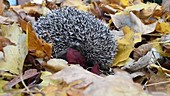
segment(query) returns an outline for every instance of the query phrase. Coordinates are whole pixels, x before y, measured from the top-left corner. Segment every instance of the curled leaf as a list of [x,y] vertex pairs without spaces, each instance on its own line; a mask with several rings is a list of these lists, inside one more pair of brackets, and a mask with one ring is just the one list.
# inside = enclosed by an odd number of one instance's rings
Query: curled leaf
[[134,49],[133,57],[136,61],[137,60],[141,57],[145,55],[147,52],[151,50],[152,46],[151,44],[144,44],[138,47],[139,48]]
[[121,68],[123,69],[127,69],[131,71],[136,71],[145,67],[148,65],[152,57],[152,51],[149,51],[146,55],[138,59],[139,60],[133,63],[130,63],[126,65],[123,67]]

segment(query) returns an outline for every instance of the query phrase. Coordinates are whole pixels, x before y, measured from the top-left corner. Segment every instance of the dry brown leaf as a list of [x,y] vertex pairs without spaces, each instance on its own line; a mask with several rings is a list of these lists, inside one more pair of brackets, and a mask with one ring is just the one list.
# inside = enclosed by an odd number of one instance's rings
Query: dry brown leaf
[[9,39],[2,36],[0,36],[0,51],[3,51],[3,48],[8,45],[17,45],[9,40]]
[[35,10],[33,11],[40,13],[38,14],[42,14],[43,13],[40,5],[32,4],[28,5],[24,5],[20,7],[27,13],[29,13],[30,10]]
[[164,72],[165,71],[159,70],[158,71],[155,75],[155,73],[151,71],[150,74],[151,74],[150,78],[148,82],[145,86],[148,91],[151,92],[162,92],[170,95],[170,79],[167,77],[166,76]]
[[133,4],[141,4],[143,0],[133,0]]
[[130,28],[134,30],[134,32],[141,32],[143,34],[147,34],[153,32],[155,30],[157,22],[156,22],[152,24],[146,25],[143,23],[142,22],[133,12],[129,12],[131,13],[120,13],[113,15],[111,15],[112,20],[115,25],[117,28],[121,28],[125,26],[129,26]]
[[[144,21],[147,20],[152,17],[156,17],[157,15],[157,17],[162,16],[163,10],[161,6],[156,3],[140,3],[127,7],[126,8],[124,11],[130,12],[130,11],[134,12],[136,16],[140,18],[140,19]],[[149,24],[151,24],[150,22]]]
[[[34,29],[31,27],[32,25],[24,20],[20,17],[19,16],[18,21],[22,29],[22,31],[26,32],[28,30],[28,31],[32,31]],[[29,29],[27,29],[27,28],[28,28]]]
[[[78,89],[74,88],[74,86],[82,82],[82,81],[77,80],[70,83],[66,83],[65,81],[61,80],[57,81],[59,82],[55,82],[57,83],[53,85],[49,85],[44,88],[43,88],[42,92],[46,95],[44,96],[83,96],[82,93],[83,95],[83,90],[86,88]],[[41,94],[35,94],[35,96],[41,96]]]
[[38,38],[35,33],[34,31],[30,31],[26,34],[28,34],[27,39],[28,37],[28,49],[31,51],[36,51],[32,53],[34,55],[40,58],[42,58],[46,56],[48,56],[50,59],[52,52],[52,45],[47,43],[43,40]]
[[[16,77],[6,84],[4,87],[5,90],[10,90],[12,87],[20,82],[21,82],[21,77],[17,76],[19,77]],[[23,80],[25,80],[34,76],[40,73],[36,71],[38,70],[34,69],[30,69],[26,71],[25,72],[23,76],[22,75]]]
[[5,8],[4,3],[3,5],[3,0],[0,0],[0,15],[2,15]]
[[139,4],[134,5],[127,7],[126,7],[124,11],[128,11],[128,12],[133,11],[137,11],[146,10],[144,11],[148,10],[150,11],[153,10],[151,11],[157,10],[161,10],[161,6],[156,3],[145,3],[147,4],[143,3],[139,3]]
[[138,59],[138,61],[131,63],[129,63],[123,67],[121,68],[123,69],[127,69],[131,71],[136,71],[145,67],[150,64],[150,63],[152,56],[152,51],[149,51],[147,54],[142,57]]
[[127,73],[119,70],[120,71],[116,70],[118,71],[115,71],[115,75],[111,75],[106,77],[102,79],[99,79],[94,82],[86,89],[85,88],[84,95],[87,96],[152,96],[148,94],[143,91],[142,86],[141,86],[138,84],[133,82],[133,80],[132,80],[130,75]]
[[47,43],[42,39],[41,38],[39,39],[34,31],[34,29],[33,29],[31,24],[26,22],[26,21],[20,18],[19,17],[19,22],[23,31],[26,31],[27,35],[27,38],[28,42],[27,40],[28,45],[28,49],[34,53],[31,54],[37,57],[42,58],[46,56],[48,56],[50,59],[52,52],[52,45],[49,43]]
[[151,92],[151,95],[154,96],[170,96],[170,95],[162,92]]
[[105,4],[101,4],[101,6],[102,10],[108,13],[113,14],[117,12],[117,9],[114,9],[114,8],[110,6]]
[[101,77],[86,70],[85,70],[81,67],[77,65],[72,65],[68,67],[67,67],[60,71],[50,76],[49,78],[51,78],[55,80],[60,79],[62,79],[68,83],[70,83],[76,80],[82,80],[83,82],[76,87],[80,87],[78,88],[86,86],[90,84],[92,84],[90,83],[97,81],[95,80],[103,78]]
[[134,49],[133,57],[136,61],[137,60],[141,57],[145,55],[147,52],[151,50],[152,46],[152,44],[144,44],[138,47],[139,48]]
[[91,6],[90,11],[98,18],[103,19],[103,13],[102,9],[101,9],[99,4],[101,3],[99,2],[93,2],[92,4],[92,8]]
[[[48,96],[90,96],[150,96],[149,94],[145,93],[141,86],[138,84],[133,82],[131,75],[130,75],[126,72],[119,70],[115,70],[115,75],[111,75],[106,77],[101,77],[89,72],[81,67],[80,66],[72,65],[69,67],[67,67],[60,71],[56,73],[49,76],[47,75],[43,80],[51,79],[56,81],[56,83],[51,83],[47,84],[47,86],[43,88],[42,92],[43,92]],[[41,95],[37,95],[35,96],[39,96]]]
[[0,24],[9,24],[14,22],[15,20],[12,19],[8,17],[0,16]]

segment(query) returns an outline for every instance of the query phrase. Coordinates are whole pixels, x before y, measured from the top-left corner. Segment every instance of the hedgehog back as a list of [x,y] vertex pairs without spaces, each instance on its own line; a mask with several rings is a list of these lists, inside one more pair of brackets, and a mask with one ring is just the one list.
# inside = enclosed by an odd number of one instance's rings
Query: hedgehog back
[[38,35],[48,42],[53,44],[53,56],[55,57],[62,51],[67,49],[68,48],[75,46],[79,49],[86,58],[86,60],[96,63],[111,64],[114,57],[116,53],[116,49],[117,47],[114,35],[109,28],[106,27],[100,20],[96,18],[92,15],[91,14],[80,11],[75,8],[71,7],[65,7],[54,10],[52,12],[45,16],[40,17],[38,21],[34,24],[34,28]]

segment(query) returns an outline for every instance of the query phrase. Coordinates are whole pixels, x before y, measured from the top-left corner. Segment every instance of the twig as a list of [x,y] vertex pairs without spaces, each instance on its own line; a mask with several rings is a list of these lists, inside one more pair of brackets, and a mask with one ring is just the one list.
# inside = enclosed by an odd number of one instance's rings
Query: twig
[[157,85],[165,84],[170,83],[170,81],[162,81],[164,82],[153,83],[145,85],[143,86],[147,87]]
[[152,53],[156,62],[159,66],[159,68],[160,68],[162,72],[164,72],[160,64],[156,58],[155,54],[154,54],[152,50]]

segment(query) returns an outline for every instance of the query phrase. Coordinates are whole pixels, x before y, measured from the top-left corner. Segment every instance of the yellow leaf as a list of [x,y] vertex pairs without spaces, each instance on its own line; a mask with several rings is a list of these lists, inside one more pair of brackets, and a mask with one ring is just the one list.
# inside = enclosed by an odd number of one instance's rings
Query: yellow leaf
[[136,15],[140,18],[142,19],[146,19],[152,16],[156,16],[154,15],[159,16],[163,14],[161,14],[162,12],[162,7],[156,3],[145,3],[147,4],[143,3],[138,3],[140,4],[134,4],[136,5],[125,7],[127,8],[123,11],[127,11],[128,12],[133,11],[135,14]]
[[142,41],[142,33],[138,32],[140,33],[135,33],[134,36],[134,44],[135,44]]
[[124,38],[118,40],[118,51],[117,55],[116,55],[114,60],[112,66],[121,66],[119,65],[118,64],[118,63],[124,61],[128,59],[130,54],[132,51],[134,47],[134,42],[133,44],[134,40],[133,42],[134,34],[134,33],[128,26],[124,26],[126,27],[123,27],[123,31],[125,35]]
[[[68,96],[67,93],[67,91],[71,89],[74,86],[78,84],[82,83],[82,80],[76,80],[72,82],[68,83],[63,80],[63,79],[64,78],[55,80],[49,77],[49,76],[52,74],[47,71],[44,72],[42,72],[41,79],[43,80],[40,85],[42,86],[42,92],[47,96]],[[35,94],[35,96],[41,96],[41,94]]]
[[62,81],[60,80],[55,80],[48,77],[53,74],[47,71],[44,71],[43,73],[42,71],[41,78],[43,81],[39,84],[43,87],[45,87],[49,85],[54,85]]
[[127,59],[127,60],[120,62],[116,65],[121,66],[123,66],[129,64],[129,63],[132,64],[134,63],[134,60],[130,58]]
[[164,22],[160,23],[157,23],[156,30],[158,32],[166,34],[170,33],[170,25],[168,23]]
[[132,6],[126,7],[127,8],[123,11],[128,11],[128,12],[132,11],[136,11],[147,10],[149,9],[153,11],[154,10],[161,10],[161,6],[156,3],[146,3],[148,4],[142,3],[138,3],[140,4],[136,4]]
[[112,3],[114,3],[122,6],[125,7],[129,6],[129,0],[108,0]]
[[5,85],[6,83],[7,85],[8,81],[2,80],[0,80],[0,93],[4,92],[3,89],[3,88]]
[[153,43],[153,47],[156,49],[159,54],[166,57],[170,57],[170,53],[166,52],[164,52],[162,46],[158,43]]
[[8,26],[2,26],[2,28],[3,32],[2,30],[4,36],[9,39],[16,44],[16,46],[10,45],[3,48],[5,55],[5,60],[1,59],[0,60],[0,70],[9,71],[12,73],[17,74],[19,74],[19,70],[18,69],[22,70],[24,61],[27,54],[28,50],[26,46],[26,34],[22,33],[20,29],[16,23],[12,24],[14,25]]
[[89,10],[89,6],[85,5],[85,3],[81,0],[73,0],[75,1],[71,0],[65,0],[62,5],[65,6],[73,6],[79,9],[80,10],[82,10],[86,12]]
[[120,0],[120,3],[121,5],[126,7],[129,6],[129,0]]

